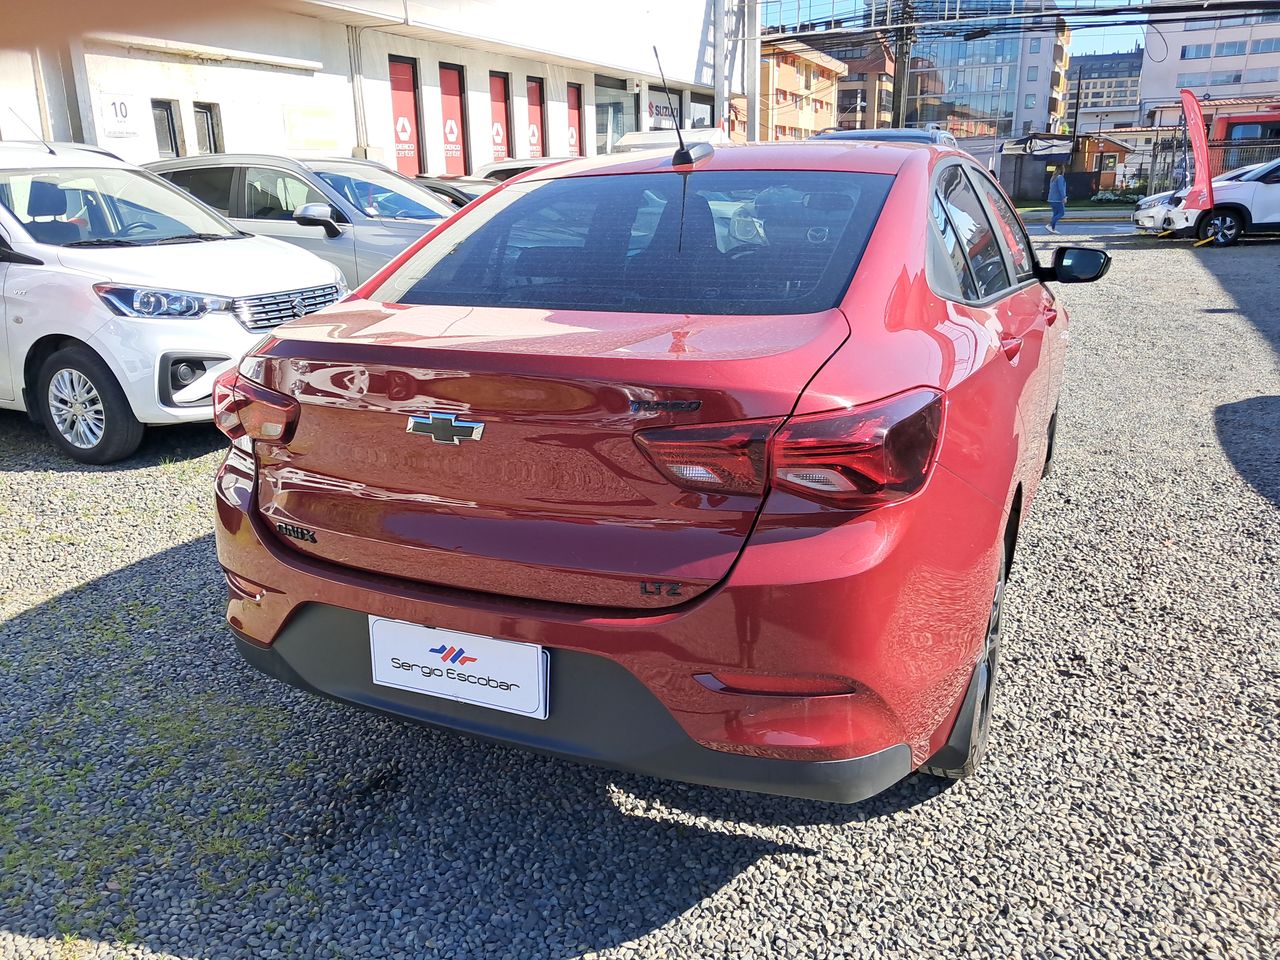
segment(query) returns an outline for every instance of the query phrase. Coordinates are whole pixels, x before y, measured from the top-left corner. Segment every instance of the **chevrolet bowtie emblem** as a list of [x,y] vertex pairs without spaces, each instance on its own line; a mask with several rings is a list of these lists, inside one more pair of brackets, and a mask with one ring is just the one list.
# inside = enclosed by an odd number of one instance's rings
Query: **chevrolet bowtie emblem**
[[435,442],[456,445],[465,440],[480,440],[485,426],[482,422],[459,420],[455,415],[433,413],[427,416],[410,416],[406,430],[409,433],[428,436]]

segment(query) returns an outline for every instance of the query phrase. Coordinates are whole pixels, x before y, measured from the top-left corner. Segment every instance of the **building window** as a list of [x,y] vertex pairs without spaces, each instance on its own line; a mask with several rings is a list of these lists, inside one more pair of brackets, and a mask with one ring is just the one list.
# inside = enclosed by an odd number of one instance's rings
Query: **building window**
[[864,72],[862,73],[853,73],[848,75],[846,79],[855,82],[866,82],[868,74]]
[[1029,51],[1031,53],[1039,53],[1041,50],[1041,38],[1033,38],[1030,40]]
[[892,82],[892,76],[886,73],[879,73],[879,81],[883,83],[887,83]]
[[174,101],[164,100],[151,100],[158,153],[162,157],[176,157],[181,155],[176,105]]
[[223,149],[220,116],[220,109],[217,104],[196,102],[194,106],[194,114],[196,126],[197,150],[199,154],[222,153]]
[[1223,42],[1216,45],[1215,56],[1221,57],[1245,55],[1248,44],[1246,40],[1238,40],[1236,41]]
[[1027,74],[1026,78],[1028,82],[1034,82],[1038,80],[1038,65],[1032,65],[1027,68]]
[[1181,88],[1186,87],[1203,86],[1208,83],[1208,73],[1183,73],[1177,75],[1177,86]]
[[1033,94],[1027,94],[1024,99],[1024,109],[1033,109],[1036,105],[1036,94],[1032,93]]
[[1210,85],[1232,85],[1242,83],[1242,71],[1238,70],[1232,71],[1227,71],[1221,71],[1212,73],[1209,81]]
[[774,126],[774,136],[775,140],[780,140],[786,137],[786,128],[783,126]]
[[1280,52],[1280,37],[1269,37],[1271,38],[1257,39],[1252,41],[1251,52],[1255,54],[1264,53],[1275,53]]
[[1197,44],[1182,45],[1180,59],[1185,60],[1207,58],[1211,56],[1212,50],[1212,45],[1207,43]]
[[1276,82],[1280,77],[1280,67],[1274,67],[1255,68],[1244,71],[1243,83]]

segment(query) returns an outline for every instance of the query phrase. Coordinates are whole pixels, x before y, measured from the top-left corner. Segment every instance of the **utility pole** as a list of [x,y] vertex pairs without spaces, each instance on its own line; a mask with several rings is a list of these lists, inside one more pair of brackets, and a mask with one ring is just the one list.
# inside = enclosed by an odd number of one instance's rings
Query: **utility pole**
[[1082,101],[1082,93],[1083,65],[1077,68],[1077,77],[1075,103],[1071,131],[1073,135],[1079,135],[1079,120]]
[[907,26],[912,20],[914,13],[912,0],[901,0],[900,9],[899,26],[895,32],[894,45],[895,56],[894,79],[892,97],[892,122],[895,127],[906,127],[907,97],[910,76],[911,49],[913,38],[913,31]]
[[744,87],[747,103],[747,142],[754,142],[760,139],[759,133],[761,56],[760,15],[757,0],[746,0],[745,8],[746,14],[743,28],[746,39],[744,54]]
[[725,0],[713,0],[712,6],[713,46],[713,81],[715,88],[713,114],[715,123],[724,124],[728,116],[729,101],[726,95],[727,78],[726,5]]

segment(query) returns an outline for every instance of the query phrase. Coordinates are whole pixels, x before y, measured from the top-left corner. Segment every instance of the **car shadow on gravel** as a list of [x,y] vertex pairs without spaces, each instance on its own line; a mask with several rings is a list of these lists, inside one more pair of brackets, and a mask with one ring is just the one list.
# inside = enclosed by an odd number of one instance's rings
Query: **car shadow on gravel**
[[766,858],[809,859],[816,851],[755,835],[752,824],[863,820],[890,815],[937,792],[912,779],[865,805],[837,807],[691,787],[605,771],[387,720],[294,690],[261,675],[238,659],[222,622],[224,595],[210,536],[204,536],[66,592],[0,624],[0,922],[0,935],[139,945],[178,957],[291,955],[314,956],[574,956],[623,944],[673,921]]
[[1259,396],[1217,407],[1214,416],[1216,433],[1223,450],[1240,476],[1261,495],[1280,508],[1280,396]]
[[33,423],[25,413],[14,411],[0,411],[0,472],[117,472],[147,469],[160,464],[195,459],[227,446],[227,439],[208,423],[187,424],[149,428],[139,449],[131,458],[115,463],[101,466],[84,464],[59,454],[42,426]]

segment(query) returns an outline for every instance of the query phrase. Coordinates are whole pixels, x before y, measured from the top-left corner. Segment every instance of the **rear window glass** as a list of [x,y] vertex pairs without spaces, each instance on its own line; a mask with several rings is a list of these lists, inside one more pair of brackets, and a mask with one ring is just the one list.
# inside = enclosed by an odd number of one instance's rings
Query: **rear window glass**
[[545,309],[764,315],[814,312],[836,306],[845,291],[893,180],[881,174],[798,171],[712,171],[685,175],[673,173],[587,177],[515,184],[486,200],[471,216],[464,216],[420,251],[371,295],[389,303],[524,307]]

